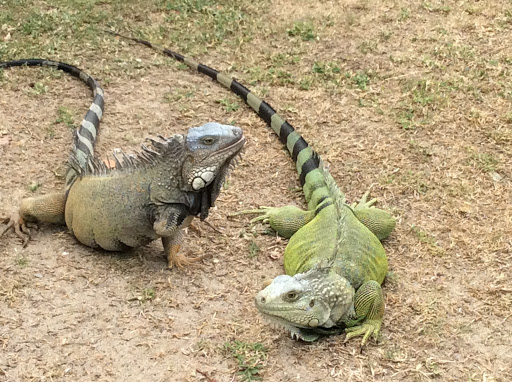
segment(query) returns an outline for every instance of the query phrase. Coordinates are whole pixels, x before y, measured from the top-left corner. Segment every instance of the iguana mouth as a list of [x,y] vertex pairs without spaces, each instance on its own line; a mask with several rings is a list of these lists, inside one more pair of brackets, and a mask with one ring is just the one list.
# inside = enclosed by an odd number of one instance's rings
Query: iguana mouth
[[240,154],[245,144],[246,140],[245,136],[242,135],[240,139],[234,143],[227,147],[217,152],[217,154],[221,154],[227,151],[233,151],[233,154],[229,156],[225,162],[225,165],[222,166],[224,167],[227,163],[228,167],[232,160]]
[[266,320],[267,320],[275,326],[281,327],[289,331],[293,329],[299,328],[304,329],[308,329],[308,327],[296,324],[292,324],[287,320],[280,317],[265,313],[261,312],[260,312]]
[[291,332],[294,329],[298,328],[302,328],[301,326],[295,325],[290,324],[289,321],[286,320],[282,318],[265,313],[260,312],[265,319],[273,326],[276,328],[279,328],[284,329]]
[[289,333],[291,338],[297,340],[301,340],[307,342],[313,342],[321,336],[313,332],[310,327],[309,329],[298,325],[292,325],[286,320],[279,317],[260,312],[265,319],[274,327],[280,329],[285,329],[285,331]]
[[298,339],[302,340],[306,342],[311,342],[316,340],[321,336],[329,335],[340,334],[344,332],[344,326],[336,326],[331,328],[315,327],[315,328],[300,326],[302,325],[293,325],[288,321],[279,317],[260,312],[265,319],[270,322],[273,327],[280,329],[285,329],[290,335],[292,339]]
[[240,139],[228,146],[222,149],[212,153],[205,158],[209,158],[213,156],[217,156],[221,155],[227,151],[234,151],[233,155],[227,158],[228,163],[234,156],[236,156],[244,145],[246,141],[246,137],[242,134],[240,138]]

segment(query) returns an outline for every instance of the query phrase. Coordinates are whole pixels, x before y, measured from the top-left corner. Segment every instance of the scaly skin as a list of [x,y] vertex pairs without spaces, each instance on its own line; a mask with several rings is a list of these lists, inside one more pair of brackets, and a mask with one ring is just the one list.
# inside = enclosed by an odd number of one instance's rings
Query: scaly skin
[[[202,220],[206,218],[218,195],[232,160],[239,154],[245,142],[242,130],[237,127],[211,123],[189,129],[187,134],[151,140],[152,150],[143,145],[141,154],[127,156],[122,152],[123,159],[119,160],[113,152],[117,167],[111,170],[102,162],[93,158],[93,149],[103,109],[103,93],[96,82],[78,69],[62,63],[52,63],[42,60],[24,60],[15,62],[0,63],[0,67],[18,66],[19,62],[53,66],[62,69],[71,68],[68,72],[82,79],[89,79],[96,97],[77,133],[66,179],[66,191],[23,200],[19,209],[9,218],[2,219],[6,224],[0,236],[12,228],[27,244],[29,237],[25,222],[65,223],[79,241],[91,247],[114,251],[141,246],[157,238],[162,238],[169,267],[176,265],[180,267],[201,259],[185,257],[179,253],[183,238],[183,229],[187,227],[194,216],[199,215]],[[97,101],[101,94],[101,104]]]
[[[387,259],[382,246],[377,236],[384,238],[388,236],[394,226],[393,218],[381,210],[369,207],[364,196],[361,203],[353,208],[345,203],[341,194],[332,180],[328,180],[324,189],[317,178],[315,194],[321,194],[322,204],[308,203],[316,215],[312,220],[298,228],[291,237],[284,254],[284,265],[287,276],[279,276],[255,297],[256,308],[267,318],[284,326],[294,337],[309,341],[315,340],[328,331],[343,327],[347,333],[346,340],[359,335],[363,335],[362,346],[370,336],[378,337],[385,307],[380,286],[387,272]],[[288,234],[290,230],[289,220],[283,207],[264,212],[272,228],[280,234],[283,230]],[[320,163],[319,170],[327,179],[332,179]],[[358,219],[357,214],[365,217],[364,224]],[[306,325],[304,317],[310,317]],[[280,220],[275,219],[276,214]]]
[[147,41],[108,32],[115,35],[143,44],[183,63],[216,81],[243,99],[274,131],[287,148],[295,162],[308,207],[307,212],[292,206],[245,211],[260,214],[254,221],[265,221],[282,236],[290,239],[284,254],[284,264],[287,275],[277,276],[274,281],[256,296],[256,307],[267,317],[291,331],[292,336],[311,341],[324,334],[338,333],[344,327],[347,333],[346,339],[359,335],[363,336],[362,345],[372,335],[376,338],[380,330],[384,308],[382,293],[380,286],[387,272],[387,259],[379,239],[387,237],[395,226],[395,221],[389,213],[372,207],[375,200],[366,203],[366,193],[358,205],[350,206],[318,156],[298,132],[268,104],[257,97],[244,86],[227,75],[173,51],[159,47]]

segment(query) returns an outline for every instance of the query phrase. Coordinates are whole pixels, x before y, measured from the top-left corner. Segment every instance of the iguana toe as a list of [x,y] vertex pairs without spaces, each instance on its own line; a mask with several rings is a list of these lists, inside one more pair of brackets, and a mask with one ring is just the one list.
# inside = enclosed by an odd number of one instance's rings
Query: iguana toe
[[188,257],[184,255],[180,254],[174,254],[173,256],[168,259],[168,268],[171,269],[175,266],[180,269],[184,269],[184,268],[193,264],[205,258],[210,257],[210,254],[194,257]]
[[267,210],[268,210],[274,207],[259,206],[261,207],[259,208],[247,210],[238,211],[234,213],[227,215],[230,217],[242,215],[247,214],[259,214],[267,212]]
[[352,209],[357,209],[372,208],[375,203],[377,202],[377,198],[372,199],[369,201],[367,201],[368,196],[370,192],[371,187],[369,190],[365,192],[363,196],[360,198],[359,202],[355,202],[351,204]]
[[254,224],[258,222],[268,223],[269,221],[270,216],[269,215],[269,211],[274,208],[272,207],[260,206],[260,208],[248,210],[245,210],[239,211],[229,215],[230,217],[235,216],[237,216],[247,214],[260,214],[260,215],[250,220],[250,224]]
[[345,330],[346,334],[345,343],[349,341],[350,339],[358,336],[363,335],[361,343],[362,348],[366,343],[369,338],[372,337],[377,341],[380,331],[381,325],[381,321],[377,320],[368,320],[361,325],[347,328]]

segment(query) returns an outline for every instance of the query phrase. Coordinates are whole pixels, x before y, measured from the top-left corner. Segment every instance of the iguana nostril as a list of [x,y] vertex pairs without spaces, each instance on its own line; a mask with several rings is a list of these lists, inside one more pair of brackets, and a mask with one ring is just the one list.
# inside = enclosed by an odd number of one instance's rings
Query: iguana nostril
[[261,297],[260,301],[262,304],[266,303],[266,299],[263,297]]

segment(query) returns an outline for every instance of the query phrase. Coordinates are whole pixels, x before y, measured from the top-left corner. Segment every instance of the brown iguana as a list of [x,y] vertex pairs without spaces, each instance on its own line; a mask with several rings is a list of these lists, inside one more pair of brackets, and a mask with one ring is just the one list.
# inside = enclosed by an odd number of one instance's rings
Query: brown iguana
[[155,46],[147,41],[108,32],[145,45],[186,64],[191,68],[218,82],[243,99],[274,131],[287,148],[295,162],[308,207],[307,212],[293,206],[245,211],[262,214],[252,221],[268,221],[271,227],[281,235],[290,239],[284,254],[285,275],[279,276],[255,297],[256,307],[264,316],[285,327],[294,337],[309,341],[315,340],[322,334],[338,333],[345,329],[347,333],[346,339],[363,334],[362,346],[372,334],[376,338],[380,330],[384,309],[384,302],[380,285],[386,276],[388,265],[387,258],[380,241],[388,236],[395,226],[395,220],[388,212],[372,207],[376,200],[366,201],[367,192],[358,204],[349,205],[319,156],[290,124],[277,114],[271,106],[260,99],[238,82],[227,75],[173,51]]
[[199,215],[204,220],[218,195],[232,160],[239,154],[245,142],[241,128],[211,122],[199,127],[190,128],[186,134],[178,134],[166,139],[160,135],[158,140],[149,139],[153,148],[142,145],[142,151],[135,155],[119,154],[120,158],[113,152],[116,168],[109,168],[101,161],[94,157],[94,147],[104,107],[103,91],[97,81],[76,67],[63,63],[38,59],[28,59],[0,63],[0,68],[19,66],[47,66],[62,70],[84,81],[93,92],[94,100],[76,133],[67,171],[65,191],[22,200],[19,210],[8,218],[1,218],[6,225],[0,232],[0,237],[11,228],[27,244],[30,233],[25,223],[34,221],[65,224],[79,241],[91,247],[114,251],[145,245],[155,239],[161,237],[169,266],[176,265],[180,267],[201,258],[188,258],[179,254],[184,228],[188,226],[194,216]]

